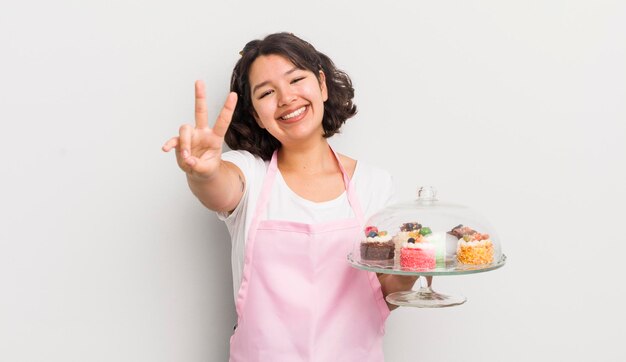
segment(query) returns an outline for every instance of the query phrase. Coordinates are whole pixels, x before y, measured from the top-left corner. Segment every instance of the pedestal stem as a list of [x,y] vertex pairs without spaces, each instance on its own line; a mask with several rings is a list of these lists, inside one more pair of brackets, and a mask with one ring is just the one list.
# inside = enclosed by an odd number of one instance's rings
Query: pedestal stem
[[416,291],[398,292],[388,295],[386,299],[389,303],[401,306],[408,306],[426,308],[435,308],[448,307],[462,304],[467,300],[463,297],[457,297],[440,294],[432,290],[432,276],[424,276],[426,281],[424,285],[420,279],[420,289]]

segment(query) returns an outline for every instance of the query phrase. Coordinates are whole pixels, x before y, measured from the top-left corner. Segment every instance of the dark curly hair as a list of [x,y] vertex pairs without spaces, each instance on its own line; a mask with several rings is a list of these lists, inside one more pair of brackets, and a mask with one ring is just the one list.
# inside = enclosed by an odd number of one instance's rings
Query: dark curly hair
[[274,151],[280,147],[280,142],[268,132],[257,124],[253,116],[253,109],[249,79],[249,72],[252,64],[260,55],[280,55],[291,61],[296,67],[313,72],[320,82],[320,69],[325,73],[328,98],[324,105],[324,113],[322,123],[324,131],[323,137],[328,138],[338,132],[347,119],[355,115],[358,109],[353,103],[354,91],[351,80],[347,74],[337,68],[329,57],[315,49],[312,45],[290,33],[281,32],[269,35],[261,40],[254,40],[247,43],[241,53],[241,57],[234,67],[231,79],[231,91],[238,93],[238,100],[231,123],[225,136],[225,142],[232,150],[245,150],[265,160],[270,159]]

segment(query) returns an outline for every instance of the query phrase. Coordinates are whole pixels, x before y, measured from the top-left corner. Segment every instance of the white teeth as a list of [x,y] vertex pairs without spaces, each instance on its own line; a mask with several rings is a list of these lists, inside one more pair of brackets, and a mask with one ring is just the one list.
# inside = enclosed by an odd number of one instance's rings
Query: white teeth
[[298,116],[304,112],[305,108],[304,106],[299,109],[287,115],[281,117],[281,119],[285,120]]

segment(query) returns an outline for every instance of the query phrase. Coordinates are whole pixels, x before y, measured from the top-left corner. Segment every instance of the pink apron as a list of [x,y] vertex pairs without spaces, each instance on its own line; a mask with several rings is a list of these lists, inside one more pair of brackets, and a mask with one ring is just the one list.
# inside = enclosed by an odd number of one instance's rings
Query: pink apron
[[277,171],[277,153],[274,151],[247,238],[242,281],[236,303],[238,324],[231,339],[230,362],[287,362],[304,361],[379,362],[384,360],[382,345],[385,321],[389,313],[376,274],[349,267],[345,256],[352,250],[353,242],[362,236],[363,216],[353,185],[336,155],[345,183],[349,202],[356,218],[313,224],[273,220],[259,220],[265,211]]

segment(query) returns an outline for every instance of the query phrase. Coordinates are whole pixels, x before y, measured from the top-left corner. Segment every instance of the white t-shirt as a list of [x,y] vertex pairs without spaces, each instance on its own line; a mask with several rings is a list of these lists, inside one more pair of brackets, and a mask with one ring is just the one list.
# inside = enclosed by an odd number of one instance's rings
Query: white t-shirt
[[[231,162],[240,168],[246,179],[244,194],[238,205],[232,213],[218,213],[218,217],[225,222],[231,236],[232,246],[232,251],[231,255],[234,293],[235,301],[240,286],[243,273],[245,246],[250,225],[256,209],[257,203],[268,168],[269,162],[253,155],[247,151],[238,150],[222,153],[222,159]],[[348,218],[354,216],[345,191],[337,198],[329,201],[317,203],[303,198],[298,195],[289,188],[279,171],[276,176],[262,220],[281,220],[311,224]],[[357,196],[366,220],[375,213],[394,201],[394,190],[392,178],[388,172],[359,161],[353,175],[353,182]]]

